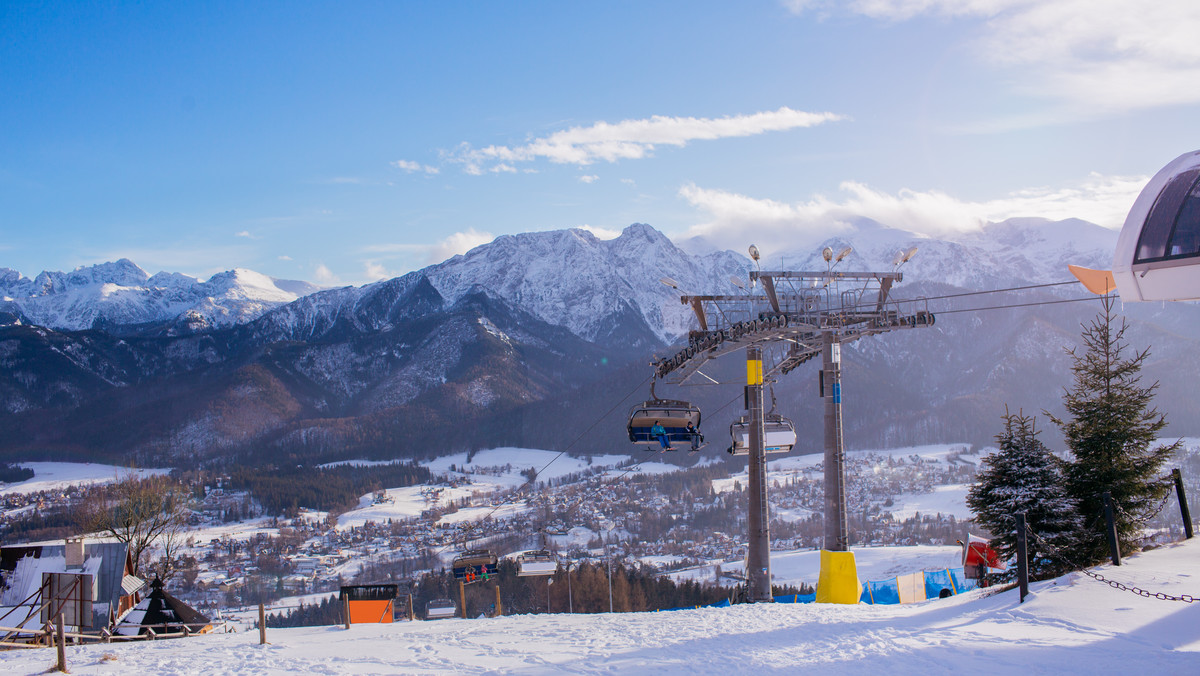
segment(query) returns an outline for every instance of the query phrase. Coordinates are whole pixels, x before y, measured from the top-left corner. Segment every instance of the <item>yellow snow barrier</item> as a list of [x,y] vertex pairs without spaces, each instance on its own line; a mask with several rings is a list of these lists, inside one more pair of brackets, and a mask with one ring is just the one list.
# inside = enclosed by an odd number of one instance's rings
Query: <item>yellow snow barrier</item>
[[850,552],[837,552],[821,550],[820,557],[820,569],[815,602],[821,603],[858,604],[862,590],[858,579],[854,554]]

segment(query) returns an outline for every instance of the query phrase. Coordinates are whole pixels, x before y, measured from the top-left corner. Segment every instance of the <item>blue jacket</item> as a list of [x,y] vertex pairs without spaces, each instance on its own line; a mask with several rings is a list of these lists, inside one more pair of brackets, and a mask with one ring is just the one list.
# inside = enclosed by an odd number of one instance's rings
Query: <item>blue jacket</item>
[[659,436],[666,435],[666,431],[664,427],[660,424],[656,424],[652,426],[650,431],[651,435],[655,436]]

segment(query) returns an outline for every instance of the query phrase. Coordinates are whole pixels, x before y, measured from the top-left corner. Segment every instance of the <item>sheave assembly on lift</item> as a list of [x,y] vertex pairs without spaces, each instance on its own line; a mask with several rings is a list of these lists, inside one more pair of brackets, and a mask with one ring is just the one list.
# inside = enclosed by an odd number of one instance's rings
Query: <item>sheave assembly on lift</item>
[[[687,431],[689,421],[698,430],[701,420],[701,413],[698,407],[686,401],[663,399],[657,398],[654,393],[654,385],[652,381],[651,388],[651,399],[631,408],[627,429],[630,441],[649,450],[658,450],[664,448],[659,435],[654,434],[653,429],[656,424],[663,428],[668,447],[672,450],[682,447],[693,449],[693,438],[701,439],[698,432],[694,433]],[[698,450],[701,445],[695,444],[694,449]]]

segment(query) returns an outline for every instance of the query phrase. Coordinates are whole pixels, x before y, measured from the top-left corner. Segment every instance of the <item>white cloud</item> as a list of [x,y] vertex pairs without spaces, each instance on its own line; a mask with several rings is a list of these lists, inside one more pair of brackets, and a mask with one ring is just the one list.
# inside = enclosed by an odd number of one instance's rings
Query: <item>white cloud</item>
[[491,233],[477,231],[473,228],[469,228],[466,232],[456,232],[429,249],[428,262],[433,263],[440,262],[458,254],[463,254],[475,247],[491,242],[496,237]]
[[584,182],[582,183],[590,184],[598,180],[599,180],[599,176],[595,175],[584,175],[579,177],[579,181]]
[[397,160],[390,163],[390,165],[398,169],[411,173],[420,171],[430,175],[434,175],[440,173],[440,169],[436,167],[419,163],[414,161],[404,160]]
[[605,240],[610,240],[615,239],[620,236],[621,231],[602,228],[585,224],[578,227],[595,235],[598,239]]
[[600,122],[584,127],[574,127],[553,133],[520,146],[489,146],[477,149],[465,143],[447,155],[448,160],[462,164],[465,173],[478,175],[486,171],[510,171],[516,163],[540,160],[584,166],[598,161],[613,162],[624,159],[640,159],[652,154],[657,145],[667,145],[681,147],[692,141],[739,137],[812,126],[842,119],[842,116],[831,113],[811,113],[783,107],[778,110],[718,118],[674,117],[656,116],[646,119],[625,120],[616,123]]
[[318,264],[314,271],[314,279],[317,284],[327,286],[334,286],[342,284],[340,278],[336,275],[324,264]]
[[370,281],[378,281],[386,279],[390,279],[398,275],[391,274],[381,263],[373,261],[364,261],[364,270],[366,278]]
[[882,20],[902,21],[926,14],[982,20],[982,39],[976,42],[978,57],[997,66],[1017,69],[1017,77],[1012,78],[1016,91],[1068,103],[1076,116],[1200,102],[1200,39],[1200,3],[1190,1],[1168,2],[1161,0],[857,0],[842,4],[827,0],[791,0],[783,4],[796,13],[848,11]]
[[691,227],[687,235],[701,237],[722,248],[740,249],[750,236],[809,244],[849,230],[854,219],[865,217],[889,226],[928,236],[946,236],[978,229],[987,223],[1015,217],[1039,217],[1055,220],[1078,218],[1110,228],[1120,228],[1126,213],[1149,177],[1118,177],[1093,174],[1084,180],[1068,186],[1032,188],[1015,192],[1002,198],[981,202],[964,201],[939,191],[902,190],[894,195],[881,192],[860,183],[848,181],[840,185],[845,196],[840,201],[817,195],[806,202],[788,203],[689,185],[682,187],[679,194],[693,206],[710,215],[709,222]]
[[244,230],[235,234],[236,237],[247,238],[255,238],[249,231]]
[[291,261],[293,260],[291,256],[285,255],[281,255],[276,258],[281,261]]

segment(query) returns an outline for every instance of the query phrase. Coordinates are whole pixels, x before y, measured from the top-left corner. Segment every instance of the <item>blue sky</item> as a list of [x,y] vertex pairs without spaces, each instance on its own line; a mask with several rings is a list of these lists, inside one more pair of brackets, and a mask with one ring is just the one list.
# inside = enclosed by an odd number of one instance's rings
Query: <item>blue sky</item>
[[804,243],[856,214],[936,236],[1013,216],[1078,217],[1116,228],[1146,179],[1175,156],[1200,146],[1200,2],[1125,0],[793,0],[789,2],[247,3],[0,3],[0,264],[28,275],[128,257],[149,271],[178,271],[202,277],[235,267],[326,284],[363,283],[413,270],[506,233],[580,226],[609,235],[634,222],[648,222],[679,241],[699,236],[712,246],[742,250],[749,241]]

